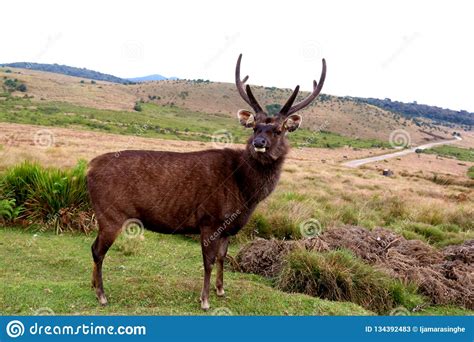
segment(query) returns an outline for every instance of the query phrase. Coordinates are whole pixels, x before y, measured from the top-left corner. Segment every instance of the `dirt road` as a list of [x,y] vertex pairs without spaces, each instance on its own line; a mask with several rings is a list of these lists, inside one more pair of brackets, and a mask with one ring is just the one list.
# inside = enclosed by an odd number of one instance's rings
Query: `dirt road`
[[399,150],[401,151],[386,154],[377,156],[360,159],[353,160],[343,163],[342,165],[354,168],[358,167],[365,164],[373,162],[402,156],[413,153],[418,149],[422,150],[430,148],[441,145],[452,144],[463,139],[459,137],[454,138],[456,139],[434,142],[414,147],[407,149]]

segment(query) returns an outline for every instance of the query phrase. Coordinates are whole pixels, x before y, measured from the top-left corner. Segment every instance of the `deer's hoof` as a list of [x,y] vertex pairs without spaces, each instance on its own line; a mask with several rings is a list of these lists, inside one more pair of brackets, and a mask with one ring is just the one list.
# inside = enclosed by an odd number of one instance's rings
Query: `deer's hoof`
[[106,306],[108,303],[107,299],[106,299],[105,295],[101,294],[102,295],[98,295],[98,300],[100,305],[102,306]]
[[225,295],[225,292],[223,288],[221,289],[217,288],[216,291],[217,296],[222,297]]
[[209,310],[210,309],[210,305],[208,300],[201,300],[201,309],[205,311]]

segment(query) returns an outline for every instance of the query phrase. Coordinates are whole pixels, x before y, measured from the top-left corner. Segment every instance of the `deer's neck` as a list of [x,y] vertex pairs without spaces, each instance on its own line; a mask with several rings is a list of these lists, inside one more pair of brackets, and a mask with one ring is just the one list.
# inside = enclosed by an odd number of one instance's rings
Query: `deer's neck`
[[255,205],[269,195],[275,188],[279,180],[286,155],[286,153],[276,159],[268,158],[264,158],[260,159],[253,156],[247,148],[242,154],[242,182],[241,187],[249,205]]

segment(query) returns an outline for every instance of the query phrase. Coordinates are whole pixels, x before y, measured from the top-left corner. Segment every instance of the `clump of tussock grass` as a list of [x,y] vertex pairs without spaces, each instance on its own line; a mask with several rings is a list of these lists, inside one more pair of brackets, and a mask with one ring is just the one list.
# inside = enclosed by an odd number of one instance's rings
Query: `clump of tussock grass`
[[275,238],[287,240],[290,239],[296,239],[300,237],[299,230],[297,223],[284,213],[276,213],[268,216],[256,211],[252,216],[244,229],[243,228],[242,234],[251,239],[258,237],[263,238]]
[[65,170],[53,168],[46,168],[34,163],[26,162],[6,170],[0,179],[1,188],[0,192],[3,199],[13,200],[16,206],[21,207],[21,211],[18,216],[20,223],[32,224],[30,223],[40,224],[59,233],[68,230],[76,230],[86,232],[92,229],[95,225],[94,219],[91,210],[87,188],[86,177],[86,161],[79,161],[75,168]]
[[346,250],[337,250],[321,253],[317,253],[301,249],[297,249],[291,252],[286,256],[284,265],[276,281],[277,287],[286,292],[296,292],[336,301],[351,301],[380,314],[386,313],[390,310],[399,305],[410,308],[422,303],[423,299],[416,292],[416,286],[405,286],[400,282],[377,270],[356,257],[350,252]]
[[[238,271],[260,274],[275,279],[282,271],[286,262],[286,258],[290,253],[301,249],[311,253],[332,251],[341,249],[349,250],[359,259],[392,278],[406,284],[415,284],[420,294],[427,296],[432,304],[457,304],[469,309],[474,308],[474,297],[472,287],[472,275],[474,271],[474,266],[471,260],[467,256],[472,255],[474,250],[474,239],[468,240],[457,246],[450,246],[442,250],[433,247],[419,239],[408,240],[390,230],[379,228],[369,230],[359,227],[347,227],[327,229],[322,234],[310,239],[295,241],[284,241],[257,239],[244,246],[237,255]],[[437,244],[440,247],[450,240],[444,240]],[[413,234],[418,234],[409,230],[404,230]],[[419,234],[421,238],[427,240],[424,236]],[[300,287],[299,291],[305,290]],[[395,286],[393,292],[395,297]]]
[[450,245],[458,245],[463,243],[464,241],[473,237],[472,233],[462,231],[460,227],[454,224],[446,224],[435,225],[419,222],[405,222],[407,221],[398,223],[394,226],[394,230],[400,233],[405,238],[408,240],[420,240],[437,247],[442,247]]
[[405,225],[405,229],[412,231],[424,237],[424,240],[431,244],[434,244],[440,242],[446,238],[445,233],[439,228],[435,226],[429,224],[416,222],[412,222]]

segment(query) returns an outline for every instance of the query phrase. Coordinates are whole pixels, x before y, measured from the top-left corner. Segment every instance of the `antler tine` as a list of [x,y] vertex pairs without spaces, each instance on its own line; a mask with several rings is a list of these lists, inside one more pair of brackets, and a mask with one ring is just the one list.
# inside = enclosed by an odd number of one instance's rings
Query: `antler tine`
[[293,104],[296,98],[299,91],[299,84],[294,90],[292,94],[285,104],[281,109],[279,113],[280,116],[285,117],[286,117],[288,112]]
[[319,84],[314,79],[313,84],[313,92],[306,98],[289,109],[286,115],[289,115],[298,111],[306,107],[307,106],[318,96],[322,89],[325,80],[326,74],[326,63],[325,59],[322,59],[322,72],[320,77]]
[[239,93],[245,102],[251,106],[256,113],[262,112],[262,109],[256,100],[251,91],[249,85],[246,85],[246,88],[244,89],[245,82],[249,79],[249,76],[245,76],[243,80],[240,79],[240,68],[242,56],[242,54],[240,54],[238,58],[237,65],[236,64],[235,78],[236,86]]
[[248,96],[250,102],[249,103],[255,111],[256,114],[263,112],[261,108],[253,94],[249,85],[246,85],[246,92]]

